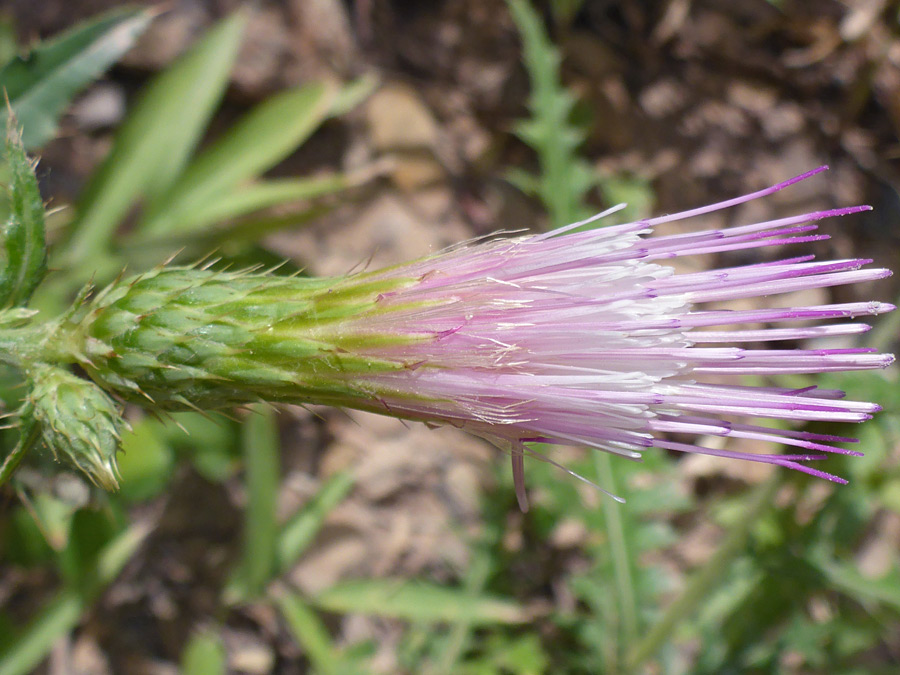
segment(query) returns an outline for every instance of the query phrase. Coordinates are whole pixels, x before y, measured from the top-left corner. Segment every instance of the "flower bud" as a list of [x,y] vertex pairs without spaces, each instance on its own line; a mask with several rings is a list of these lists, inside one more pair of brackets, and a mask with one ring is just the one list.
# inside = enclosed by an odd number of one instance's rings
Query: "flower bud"
[[38,423],[44,443],[58,459],[62,456],[88,475],[93,483],[108,490],[118,489],[116,455],[120,445],[120,429],[124,423],[120,411],[114,401],[95,384],[58,367],[38,364],[29,371],[32,388],[27,401],[34,419]]

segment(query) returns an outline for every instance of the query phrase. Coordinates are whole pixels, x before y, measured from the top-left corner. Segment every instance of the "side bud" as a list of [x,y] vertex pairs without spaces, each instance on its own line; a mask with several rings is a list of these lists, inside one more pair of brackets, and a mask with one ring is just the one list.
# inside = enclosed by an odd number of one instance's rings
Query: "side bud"
[[118,490],[116,454],[120,447],[120,430],[124,424],[120,410],[114,401],[95,384],[58,367],[39,364],[30,369],[29,376],[32,386],[26,406],[31,409],[31,415],[39,427],[44,444],[52,451],[56,459],[63,457],[87,474],[93,483],[108,490]]

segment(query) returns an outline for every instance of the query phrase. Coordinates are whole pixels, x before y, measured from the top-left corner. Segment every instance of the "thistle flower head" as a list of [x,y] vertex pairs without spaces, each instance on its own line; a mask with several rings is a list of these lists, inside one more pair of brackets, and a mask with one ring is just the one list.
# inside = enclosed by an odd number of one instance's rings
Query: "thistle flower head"
[[[864,268],[870,260],[815,261],[812,255],[680,275],[665,262],[673,258],[827,239],[814,233],[818,219],[868,210],[866,206],[816,212],[725,229],[654,236],[655,225],[690,218],[766,196],[815,173],[818,169],[765,190],[688,212],[582,232],[577,224],[545,234],[473,241],[412,263],[337,279],[278,278],[262,274],[217,273],[198,269],[161,269],[107,288],[75,321],[69,342],[74,356],[100,385],[171,408],[238,404],[257,399],[328,403],[433,423],[450,424],[491,439],[510,450],[518,497],[524,508],[523,455],[537,453],[529,444],[544,442],[583,445],[636,460],[649,447],[766,462],[842,483],[841,479],[806,465],[830,452],[857,454],[831,445],[851,439],[768,427],[758,419],[862,422],[880,408],[874,403],[846,401],[838,391],[721,382],[723,375],[771,376],[887,367],[894,357],[866,349],[751,349],[750,344],[857,334],[870,328],[861,323],[809,323],[885,313],[894,307],[876,302],[733,310],[712,309],[705,304],[881,279],[890,271]],[[754,439],[793,446],[795,454],[748,454],[669,439],[669,433]]]

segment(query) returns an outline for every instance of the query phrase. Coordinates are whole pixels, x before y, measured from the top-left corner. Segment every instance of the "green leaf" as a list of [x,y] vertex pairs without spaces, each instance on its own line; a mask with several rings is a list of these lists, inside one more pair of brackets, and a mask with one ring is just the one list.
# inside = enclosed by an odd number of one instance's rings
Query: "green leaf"
[[[439,665],[436,672],[443,674],[449,674],[457,671],[460,658],[469,649],[473,632],[469,620],[465,620],[454,623],[448,632],[447,639],[440,647],[440,653],[435,660]],[[489,551],[482,547],[473,551],[470,563],[462,583],[464,592],[469,596],[474,598],[483,593],[493,566]]]
[[827,578],[829,587],[842,592],[854,599],[860,601],[875,601],[883,605],[891,607],[895,611],[900,612],[900,571],[896,567],[887,574],[881,578],[866,578],[859,570],[855,563],[826,558],[826,556],[813,552],[805,559]]
[[373,92],[379,83],[378,77],[367,75],[345,85],[336,95],[331,105],[329,113],[331,117],[338,117],[348,112],[357,106]]
[[234,475],[239,470],[241,453],[238,441],[238,424],[222,415],[191,413],[172,413],[172,424],[166,424],[164,428],[167,443],[181,453],[187,454],[196,469],[203,477],[212,482],[222,482]]
[[[772,507],[775,494],[780,486],[783,475],[776,473],[773,478],[755,488],[745,503],[740,521],[732,526],[716,550],[703,566],[693,572],[686,582],[679,595],[669,604],[661,617],[639,636],[638,641],[632,646],[626,661],[630,670],[637,671],[669,642],[678,628],[693,620],[695,612],[719,586],[721,579],[738,557],[744,552],[753,529]],[[745,594],[748,599],[753,589],[749,589]],[[740,619],[740,611],[733,615]]]
[[512,168],[505,173],[505,179],[526,195],[533,197],[538,196],[540,189],[540,178],[531,173],[526,170],[519,168]]
[[141,234],[157,234],[177,231],[217,201],[224,198],[242,182],[252,178],[272,167],[291,153],[328,117],[336,93],[332,88],[319,84],[314,84],[278,94],[255,108],[233,127],[218,141],[206,150],[193,161],[170,191],[152,204],[138,229]]
[[0,68],[4,67],[10,63],[16,56],[18,51],[16,28],[14,22],[10,16],[0,14]]
[[117,134],[113,147],[102,166],[94,175],[78,205],[70,239],[62,249],[66,262],[82,266],[81,276],[90,277],[93,257],[106,251],[116,227],[141,195],[153,198],[169,189],[179,177],[187,161],[200,139],[227,86],[230,71],[237,54],[246,20],[244,12],[238,12],[218,24],[173,65],[155,78],[145,89],[139,100]]
[[25,153],[21,138],[15,126],[15,119],[11,119],[7,130],[6,149],[6,158],[11,175],[9,190],[9,218],[0,231],[0,306],[21,306],[27,303],[34,290],[44,277],[46,270],[46,256],[44,208],[34,171],[34,165]]
[[5,560],[16,565],[28,567],[46,563],[52,559],[54,552],[48,540],[56,538],[55,544],[62,542],[57,548],[62,548],[65,542],[72,513],[72,509],[65,510],[65,505],[50,494],[38,494],[36,500],[44,497],[52,502],[67,520],[61,534],[45,533],[44,523],[39,520],[41,517],[36,509],[30,510],[21,505],[11,512],[7,512],[2,530],[2,548]]
[[340,613],[361,613],[413,621],[440,622],[468,622],[473,625],[514,624],[527,622],[530,618],[528,613],[518,604],[510,600],[485,594],[472,596],[464,589],[447,588],[439,585],[416,581],[371,579],[344,582],[321,592],[313,598],[314,604],[323,609]]
[[71,631],[79,622],[84,606],[83,600],[75,590],[67,589],[58,594],[56,598],[48,604],[30,624],[21,636],[14,640],[12,648],[0,655],[0,675],[28,675],[48,654],[58,639]]
[[225,675],[227,668],[226,654],[223,642],[220,636],[210,631],[203,631],[192,636],[182,655],[181,670],[182,675]]
[[[602,503],[608,541],[610,564],[613,575],[618,602],[618,617],[621,628],[620,643],[627,648],[635,641],[638,633],[638,612],[636,583],[634,578],[638,569],[637,553],[638,549],[632,539],[633,535],[641,529],[639,522],[633,527],[627,527],[623,505],[605,498]],[[618,494],[624,487],[618,464],[614,464],[608,452],[593,453],[599,482],[612,494]],[[625,463],[621,462],[623,469]]]
[[0,611],[0,654],[4,653],[13,646],[17,627],[18,625],[17,621],[7,613]]
[[[549,660],[543,649],[539,636],[534,633],[529,633],[519,636],[490,635],[484,646],[483,664],[477,664],[487,667],[490,663],[491,670],[474,670],[473,672],[508,673],[515,675],[536,675],[543,673],[551,672]],[[475,663],[465,664],[469,668],[457,669],[452,672],[468,672]]]
[[[0,88],[5,89],[12,111],[24,127],[23,140],[25,147],[35,147],[43,144],[55,134],[59,115],[78,92],[100,75],[128,49],[146,28],[157,12],[153,10],[129,8],[113,11],[85,24],[78,26],[52,41],[38,44],[27,56],[14,59],[0,71]],[[0,110],[0,124],[6,124],[9,112],[5,106]]]
[[277,598],[277,603],[291,633],[303,649],[315,672],[321,675],[334,675],[346,673],[346,669],[340,667],[340,657],[323,623],[298,595],[291,593],[285,593]]
[[93,571],[93,565],[99,553],[114,537],[118,533],[116,524],[108,512],[90,508],[83,508],[74,513],[67,545],[60,558],[60,569],[69,586],[77,587],[90,581],[89,576]]
[[175,459],[173,450],[163,437],[160,423],[151,418],[145,418],[134,425],[131,431],[122,434],[122,450],[117,457],[122,497],[131,501],[143,501],[158,495],[165,490],[169,483],[175,467]]

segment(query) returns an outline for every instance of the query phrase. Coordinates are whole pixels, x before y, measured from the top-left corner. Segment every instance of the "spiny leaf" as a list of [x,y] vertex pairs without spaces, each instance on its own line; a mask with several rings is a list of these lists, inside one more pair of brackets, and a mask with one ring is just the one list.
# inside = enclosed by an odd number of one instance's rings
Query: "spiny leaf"
[[[572,114],[577,99],[561,84],[559,73],[561,58],[559,52],[550,40],[536,11],[527,0],[508,0],[508,5],[519,31],[523,46],[523,60],[531,82],[529,101],[530,118],[519,122],[515,128],[516,135],[537,152],[541,173],[532,189],[543,202],[549,214],[552,227],[559,227],[583,219],[586,215],[583,204],[586,193],[597,184],[597,180],[584,161],[577,157],[576,151],[585,139],[586,129],[573,123]],[[517,184],[532,188],[532,181],[522,181],[523,173],[513,178]]]

